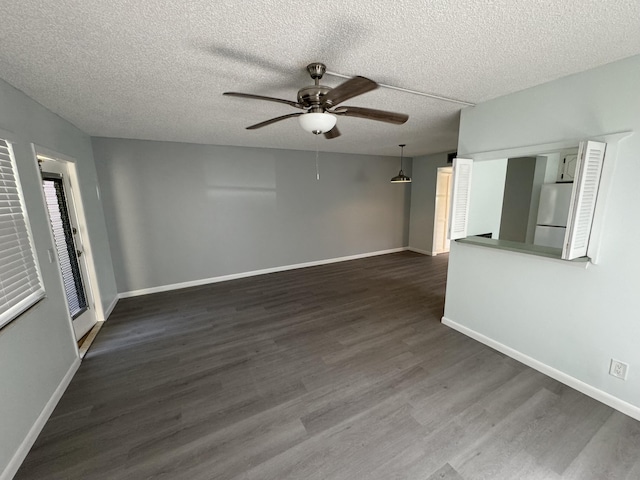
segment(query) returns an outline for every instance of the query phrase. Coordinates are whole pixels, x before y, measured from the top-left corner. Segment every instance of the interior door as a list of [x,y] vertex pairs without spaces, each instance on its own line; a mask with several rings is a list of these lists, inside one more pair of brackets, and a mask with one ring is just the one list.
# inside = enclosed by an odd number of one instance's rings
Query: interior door
[[449,222],[452,167],[444,167],[438,168],[436,186],[435,211],[434,217],[435,221],[434,230],[433,253],[437,254],[449,252],[450,244],[447,234],[447,226]]
[[93,326],[97,320],[92,296],[88,278],[87,265],[83,253],[83,246],[73,196],[64,162],[46,160],[40,162],[42,173],[42,183],[54,239],[58,261],[61,271],[70,315],[72,319],[76,339],[82,338]]

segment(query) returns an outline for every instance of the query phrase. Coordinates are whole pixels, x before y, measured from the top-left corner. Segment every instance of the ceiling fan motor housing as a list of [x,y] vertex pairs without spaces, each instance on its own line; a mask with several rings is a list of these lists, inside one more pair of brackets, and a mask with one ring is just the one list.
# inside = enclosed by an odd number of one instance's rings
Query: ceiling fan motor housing
[[[297,98],[299,103],[307,107],[320,107],[322,103],[322,99],[332,88],[330,87],[319,85],[310,86],[304,87],[298,91]],[[323,111],[321,108],[319,111]]]
[[307,65],[307,70],[315,83],[314,85],[305,87],[299,90],[297,96],[298,102],[308,108],[311,107],[312,112],[322,113],[325,110],[320,106],[323,102],[323,97],[333,88],[325,86],[319,84],[319,81],[323,76],[326,71],[326,65],[316,62]]

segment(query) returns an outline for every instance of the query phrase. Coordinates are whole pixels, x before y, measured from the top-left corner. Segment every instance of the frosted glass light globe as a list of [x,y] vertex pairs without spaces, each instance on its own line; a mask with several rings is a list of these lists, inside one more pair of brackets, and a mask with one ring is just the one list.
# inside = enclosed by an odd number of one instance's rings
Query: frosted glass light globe
[[328,132],[336,125],[337,119],[335,115],[328,113],[309,112],[299,116],[298,119],[301,126],[304,130],[317,135]]

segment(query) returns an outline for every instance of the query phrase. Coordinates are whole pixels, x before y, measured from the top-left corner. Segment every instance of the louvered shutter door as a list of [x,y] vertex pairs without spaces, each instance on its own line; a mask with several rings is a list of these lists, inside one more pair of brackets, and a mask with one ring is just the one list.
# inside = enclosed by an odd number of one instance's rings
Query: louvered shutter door
[[580,143],[579,153],[576,168],[574,189],[573,189],[565,238],[563,247],[562,258],[569,260],[587,255],[587,250],[600,181],[606,145],[605,143],[590,141]]
[[460,158],[454,158],[453,163],[452,188],[451,210],[449,224],[449,239],[453,240],[467,237],[467,229],[471,183],[473,160]]
[[44,291],[35,258],[29,229],[27,222],[11,145],[4,140],[0,140],[0,327],[8,323],[44,296]]

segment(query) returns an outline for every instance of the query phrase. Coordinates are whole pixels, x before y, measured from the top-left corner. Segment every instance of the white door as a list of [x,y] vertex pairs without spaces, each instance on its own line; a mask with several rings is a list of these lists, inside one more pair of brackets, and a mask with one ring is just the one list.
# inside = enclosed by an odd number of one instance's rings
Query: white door
[[434,221],[433,253],[437,254],[449,252],[450,246],[450,241],[447,234],[447,228],[449,220],[450,206],[450,199],[451,195],[450,191],[451,185],[452,167],[438,168],[437,175]]
[[80,226],[66,162],[41,159],[42,183],[56,248],[57,257],[61,272],[70,315],[72,319],[76,340],[82,338],[93,326],[97,321],[89,279],[81,232],[85,229]]

